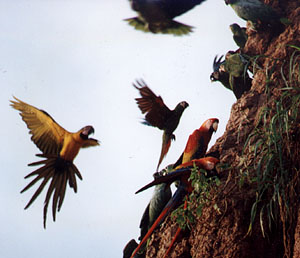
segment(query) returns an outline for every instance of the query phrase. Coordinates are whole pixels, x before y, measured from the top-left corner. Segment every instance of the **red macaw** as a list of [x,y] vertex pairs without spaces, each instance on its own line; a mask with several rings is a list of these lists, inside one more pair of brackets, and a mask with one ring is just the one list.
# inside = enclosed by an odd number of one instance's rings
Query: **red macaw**
[[131,257],[132,258],[135,256],[141,247],[147,240],[150,236],[154,230],[164,219],[170,212],[172,210],[180,203],[186,194],[190,193],[193,189],[190,181],[188,180],[190,176],[192,168],[194,167],[194,163],[199,169],[204,169],[210,171],[214,169],[216,164],[220,161],[216,158],[212,157],[207,157],[199,159],[193,160],[181,165],[174,171],[166,175],[156,177],[153,181],[140,189],[136,193],[143,191],[155,185],[164,183],[168,185],[175,181],[179,180],[180,184],[172,198],[167,204],[159,216],[148,231],[147,233],[141,241],[138,246],[132,254]]
[[25,208],[26,209],[30,206],[41,192],[49,180],[52,179],[45,198],[44,207],[44,213],[43,217],[44,223],[44,228],[46,228],[46,221],[48,205],[53,192],[52,213],[54,222],[55,221],[56,215],[56,210],[59,211],[62,205],[64,199],[67,182],[77,193],[77,184],[75,174],[79,179],[83,179],[79,171],[73,163],[74,158],[76,157],[80,149],[83,148],[100,145],[97,139],[89,138],[90,134],[94,133],[94,128],[91,126],[86,126],[75,133],[68,132],[57,123],[54,120],[48,113],[24,102],[14,97],[16,101],[11,101],[11,106],[20,112],[21,117],[27,126],[31,135],[31,139],[40,150],[43,153],[36,156],[47,158],[44,160],[28,164],[29,166],[44,165],[26,176],[25,178],[36,176],[21,192],[22,193],[28,189],[38,181],[44,179],[28,203]]
[[188,162],[194,159],[198,159],[204,157],[205,154],[207,150],[208,145],[210,141],[212,134],[217,131],[219,120],[216,118],[210,118],[203,123],[200,128],[195,130],[189,137],[184,151],[180,157],[174,165],[174,169],[175,168],[181,164]]
[[169,149],[172,139],[176,140],[175,139],[175,135],[173,133],[176,129],[178,125],[184,110],[189,106],[187,102],[183,101],[176,106],[174,110],[170,110],[164,103],[161,97],[154,94],[146,84],[143,80],[135,82],[138,84],[133,84],[134,87],[140,91],[141,97],[135,99],[139,107],[142,112],[142,114],[146,113],[145,118],[144,124],[159,128],[159,129],[164,131],[163,136],[162,147],[160,156],[156,171],[157,171],[163,159],[167,153]]

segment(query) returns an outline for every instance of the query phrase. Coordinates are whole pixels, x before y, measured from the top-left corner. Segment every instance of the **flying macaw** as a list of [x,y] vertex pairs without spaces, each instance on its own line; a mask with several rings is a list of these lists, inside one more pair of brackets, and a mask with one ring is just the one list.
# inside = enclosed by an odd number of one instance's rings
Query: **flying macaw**
[[184,151],[180,157],[174,165],[174,169],[175,168],[181,164],[188,162],[194,159],[198,159],[204,157],[205,154],[210,140],[213,133],[217,131],[219,120],[216,118],[210,118],[203,123],[200,128],[195,130],[189,137]]
[[204,169],[210,171],[214,169],[219,160],[213,157],[204,157],[206,158],[196,159],[180,165],[176,170],[165,175],[156,177],[153,181],[148,184],[140,189],[136,193],[141,192],[155,185],[164,184],[162,183],[169,185],[175,181],[179,180],[180,183],[176,191],[161,213],[148,231],[147,233],[141,241],[138,246],[132,254],[131,257],[132,258],[137,254],[139,250],[144,244],[153,232],[157,226],[161,224],[161,223],[170,212],[172,210],[179,205],[185,196],[193,191],[193,188],[190,181],[188,180],[191,174],[191,171],[195,165],[200,169]]
[[225,0],[225,5],[230,5],[239,17],[245,20],[250,22],[252,30],[253,28],[255,31],[258,24],[272,25],[281,24],[279,23],[286,24],[290,22],[285,18],[281,18],[279,14],[270,6],[263,3],[263,1],[257,0]]
[[246,28],[244,28],[240,27],[237,23],[234,23],[230,25],[230,28],[233,34],[233,38],[235,42],[240,48],[241,49],[243,49],[247,41],[248,37],[248,35],[246,33]]
[[128,23],[136,29],[146,32],[158,33],[179,35],[179,36],[190,33],[193,27],[172,20],[177,16],[181,15],[195,7],[197,5],[201,4],[205,0],[129,0],[132,9],[138,13],[138,16],[136,17],[125,19]]
[[77,190],[76,176],[80,179],[82,179],[80,172],[73,163],[74,158],[76,157],[80,149],[99,145],[99,141],[88,136],[94,132],[94,128],[90,125],[84,127],[75,133],[69,132],[63,128],[46,112],[28,104],[14,97],[16,100],[11,100],[11,106],[20,112],[22,119],[26,124],[31,135],[31,139],[43,154],[37,154],[38,157],[42,157],[47,159],[28,164],[29,166],[44,165],[24,177],[28,178],[32,176],[36,176],[21,192],[22,194],[41,179],[43,179],[40,185],[28,203],[25,208],[26,209],[31,205],[41,192],[49,180],[51,181],[45,198],[43,216],[44,228],[46,228],[47,209],[50,199],[53,193],[52,210],[53,219],[55,222],[56,216],[56,210],[60,211],[65,195],[67,182],[76,194]]
[[154,94],[151,89],[147,86],[145,82],[141,80],[136,82],[137,84],[133,84],[134,87],[139,90],[141,97],[135,99],[142,113],[142,114],[146,113],[143,123],[144,124],[159,128],[159,129],[164,131],[162,138],[162,147],[161,152],[156,171],[157,171],[163,159],[166,155],[169,149],[171,142],[171,140],[175,140],[175,136],[173,133],[176,129],[179,123],[181,117],[185,109],[189,106],[187,102],[183,101],[178,104],[177,105],[174,110],[170,110],[164,103],[161,97]]
[[214,60],[213,67],[214,71],[210,76],[211,82],[219,81],[228,89],[232,91],[237,99],[241,97],[243,93],[250,90],[252,84],[252,80],[249,76],[247,70],[247,62],[246,58],[242,54],[230,51],[226,54],[224,62],[222,59],[222,55],[217,61],[217,55]]

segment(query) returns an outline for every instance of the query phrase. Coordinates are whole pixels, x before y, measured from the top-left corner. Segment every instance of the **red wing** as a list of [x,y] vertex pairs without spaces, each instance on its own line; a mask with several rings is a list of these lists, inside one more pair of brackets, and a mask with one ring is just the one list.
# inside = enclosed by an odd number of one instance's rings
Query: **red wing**
[[139,90],[141,97],[142,98],[136,98],[137,103],[139,107],[143,114],[146,113],[145,120],[152,126],[157,127],[160,129],[164,129],[164,126],[166,121],[170,116],[172,112],[164,103],[161,97],[160,96],[156,96],[150,89],[143,80],[139,81],[136,81],[137,85],[133,84],[134,87]]

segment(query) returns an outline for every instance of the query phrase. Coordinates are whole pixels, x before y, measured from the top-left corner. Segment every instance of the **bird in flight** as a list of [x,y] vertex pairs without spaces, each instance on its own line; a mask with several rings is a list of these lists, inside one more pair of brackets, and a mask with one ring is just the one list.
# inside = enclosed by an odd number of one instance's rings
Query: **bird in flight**
[[178,104],[177,105],[174,110],[170,110],[164,103],[162,98],[160,96],[156,96],[150,88],[146,84],[143,80],[136,81],[136,84],[132,84],[140,93],[141,97],[135,99],[143,115],[146,113],[145,118],[144,124],[159,128],[161,130],[163,130],[163,136],[161,153],[157,167],[157,171],[163,159],[166,155],[169,149],[171,142],[171,140],[175,140],[175,136],[173,133],[176,129],[179,123],[181,117],[185,109],[189,106],[187,102],[183,101]]
[[43,218],[44,228],[46,228],[47,211],[51,196],[53,195],[52,202],[52,212],[54,222],[56,218],[56,210],[60,211],[65,195],[67,183],[73,189],[76,194],[77,190],[76,176],[82,180],[81,174],[73,162],[80,149],[99,145],[99,141],[88,136],[94,132],[94,128],[89,125],[84,127],[77,132],[73,133],[69,132],[62,127],[46,112],[28,104],[14,97],[15,100],[11,100],[11,106],[20,112],[22,119],[26,124],[31,135],[31,139],[43,154],[36,155],[46,159],[28,164],[28,166],[32,166],[43,165],[25,177],[37,176],[20,192],[23,193],[40,180],[43,180],[28,203],[25,208],[26,209],[31,205],[42,191],[49,180],[51,181],[44,202]]
[[193,27],[173,20],[176,17],[181,15],[195,7],[197,5],[201,4],[205,0],[129,0],[132,10],[137,12],[138,16],[136,17],[125,19],[128,23],[136,29],[145,32],[159,33],[166,34],[171,34],[179,36],[187,34],[192,31]]

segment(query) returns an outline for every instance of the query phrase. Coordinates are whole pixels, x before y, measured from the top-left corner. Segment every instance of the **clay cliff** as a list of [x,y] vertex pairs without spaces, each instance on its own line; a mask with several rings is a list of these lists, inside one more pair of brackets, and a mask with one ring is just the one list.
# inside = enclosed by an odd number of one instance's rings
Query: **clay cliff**
[[[251,89],[243,94],[232,106],[231,113],[224,135],[218,139],[208,154],[219,158],[221,163],[218,169],[220,184],[211,187],[207,201],[203,207],[200,215],[192,210],[195,220],[183,230],[171,251],[170,257],[199,257],[203,258],[220,257],[245,257],[249,258],[270,257],[300,257],[300,207],[299,203],[300,183],[300,117],[299,113],[300,95],[300,9],[299,0],[266,0],[264,1],[286,17],[290,23],[283,26],[254,31],[247,26],[248,39],[242,53],[250,58],[249,69],[254,74]],[[170,215],[161,226],[151,237],[146,257],[163,257],[177,229],[176,216]],[[200,204],[195,197],[189,207],[196,207]]]

